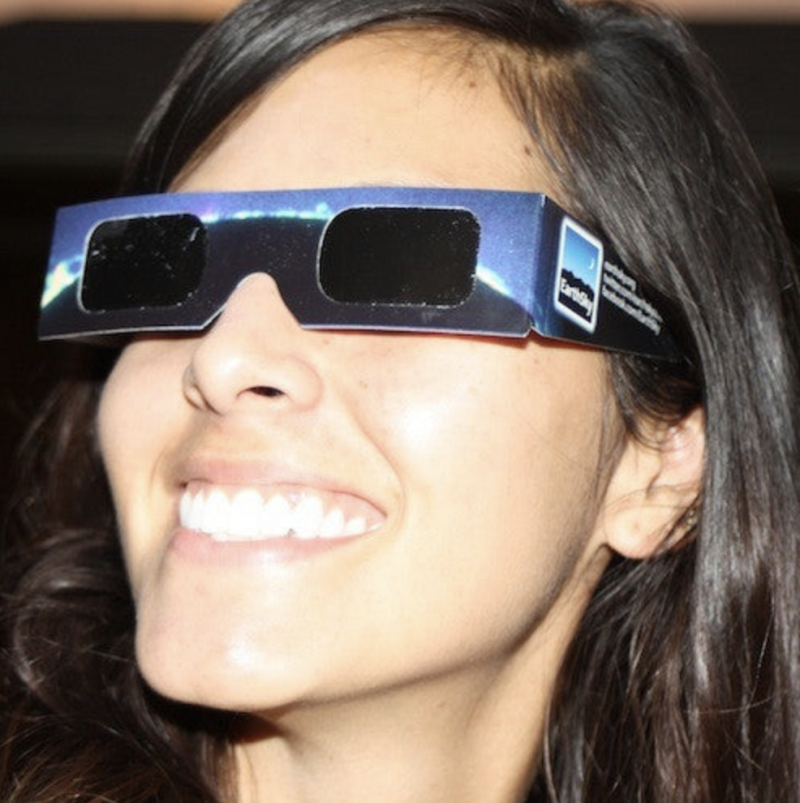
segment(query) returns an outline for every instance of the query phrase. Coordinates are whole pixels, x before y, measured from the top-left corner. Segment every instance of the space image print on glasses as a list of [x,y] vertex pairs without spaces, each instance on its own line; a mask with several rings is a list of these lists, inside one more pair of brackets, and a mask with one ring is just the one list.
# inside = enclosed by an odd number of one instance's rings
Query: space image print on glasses
[[240,193],[180,193],[122,198],[64,208],[58,213],[41,306],[39,334],[42,339],[69,338],[117,342],[112,336],[134,332],[201,331],[214,320],[239,282],[250,273],[265,272],[274,277],[284,301],[302,327],[456,333],[521,338],[534,331],[541,336],[664,359],[679,359],[678,351],[659,314],[608,245],[577,223],[545,195],[515,192],[395,187],[359,187],[330,189]]

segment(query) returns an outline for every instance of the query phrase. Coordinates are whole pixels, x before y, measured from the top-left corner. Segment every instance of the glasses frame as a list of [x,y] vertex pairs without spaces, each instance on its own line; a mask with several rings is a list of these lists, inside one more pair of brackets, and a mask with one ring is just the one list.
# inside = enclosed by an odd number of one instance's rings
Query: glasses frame
[[[680,360],[680,353],[659,312],[607,242],[579,223],[544,194],[489,190],[370,186],[257,192],[175,193],[124,197],[58,209],[42,297],[39,327],[39,339],[76,339],[118,344],[119,336],[142,332],[203,332],[219,314],[236,286],[250,273],[265,272],[273,276],[285,302],[303,328],[421,332],[523,338],[532,331],[547,338],[667,360]],[[343,212],[358,209],[403,208],[469,211],[478,222],[480,233],[474,284],[470,296],[459,305],[349,303],[328,298],[319,281],[319,245],[329,224]],[[91,311],[80,302],[88,246],[97,227],[109,221],[182,214],[194,215],[203,223],[208,241],[200,286],[185,301],[174,305]],[[302,254],[282,252],[280,237],[269,237],[270,221],[301,220],[321,232],[316,249]]]

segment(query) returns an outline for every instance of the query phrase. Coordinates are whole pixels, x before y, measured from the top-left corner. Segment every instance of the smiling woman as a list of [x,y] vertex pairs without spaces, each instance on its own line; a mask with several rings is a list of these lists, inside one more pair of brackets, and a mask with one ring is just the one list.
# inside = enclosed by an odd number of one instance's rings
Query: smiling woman
[[[256,274],[235,288],[210,331],[199,338],[140,338],[124,351],[104,390],[99,416],[99,436],[114,496],[138,617],[138,663],[151,685],[167,697],[226,709],[259,711],[272,729],[277,710],[286,748],[332,751],[310,723],[311,705],[330,728],[347,699],[345,751],[379,759],[383,781],[396,787],[410,761],[398,741],[383,745],[368,723],[376,711],[417,735],[413,750],[429,756],[460,756],[481,777],[490,755],[463,743],[466,716],[487,733],[531,740],[531,723],[543,718],[559,654],[605,562],[601,534],[590,538],[607,478],[598,479],[608,404],[603,358],[598,351],[547,348],[538,343],[405,333],[307,331],[288,311],[272,278]],[[475,50],[467,63],[457,37],[403,30],[368,34],[330,46],[300,65],[251,107],[246,117],[177,183],[181,192],[382,185],[403,181],[430,186],[540,190],[546,185],[537,161],[524,153],[528,137]],[[271,789],[277,741],[260,739],[246,748],[266,758],[252,762],[261,790]],[[430,799],[438,782],[414,759],[420,799]],[[530,756],[511,756],[510,790],[528,776]],[[176,514],[176,497],[191,494],[201,528]],[[359,772],[338,795],[354,801],[373,782]],[[446,779],[458,799],[468,775]],[[243,530],[237,510],[259,508]],[[487,122],[460,132],[465,116]],[[524,701],[525,717],[508,716]],[[298,125],[314,109],[314,125]],[[444,722],[435,702],[451,710]]]
[[125,198],[64,210],[56,227],[42,320],[42,335],[123,346],[107,378],[75,384],[41,426],[48,477],[35,476],[6,574],[3,750],[0,789],[8,800],[444,802],[796,800],[798,786],[798,526],[795,322],[798,311],[791,254],[747,145],[683,30],[667,20],[614,3],[332,0],[252,0],[208,33],[195,49],[146,126],[130,163]]

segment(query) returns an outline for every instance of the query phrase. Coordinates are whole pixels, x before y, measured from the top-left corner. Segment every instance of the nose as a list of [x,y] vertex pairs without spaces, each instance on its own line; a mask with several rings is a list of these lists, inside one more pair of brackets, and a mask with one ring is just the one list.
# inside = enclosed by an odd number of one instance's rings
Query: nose
[[310,340],[313,334],[303,330],[286,306],[272,277],[259,272],[244,279],[232,293],[219,317],[205,334],[197,340],[184,374],[184,393],[193,405],[221,414],[227,414],[237,405],[249,400],[268,399],[274,404],[304,408],[313,407],[322,393],[322,380],[311,359]]

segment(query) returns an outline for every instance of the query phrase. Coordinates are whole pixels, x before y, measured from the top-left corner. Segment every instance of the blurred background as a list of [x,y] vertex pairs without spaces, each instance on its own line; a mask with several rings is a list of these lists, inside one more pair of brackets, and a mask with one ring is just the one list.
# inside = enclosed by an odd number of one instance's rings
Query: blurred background
[[[183,54],[210,21],[228,11],[236,0],[0,0],[0,310],[0,505],[5,508],[11,468],[25,426],[58,371],[63,354],[57,346],[35,344],[35,317],[40,281],[45,266],[52,216],[57,206],[113,195],[129,147],[138,127]],[[718,66],[767,171],[786,223],[797,243],[800,238],[800,0],[663,0],[661,4],[686,19]]]

